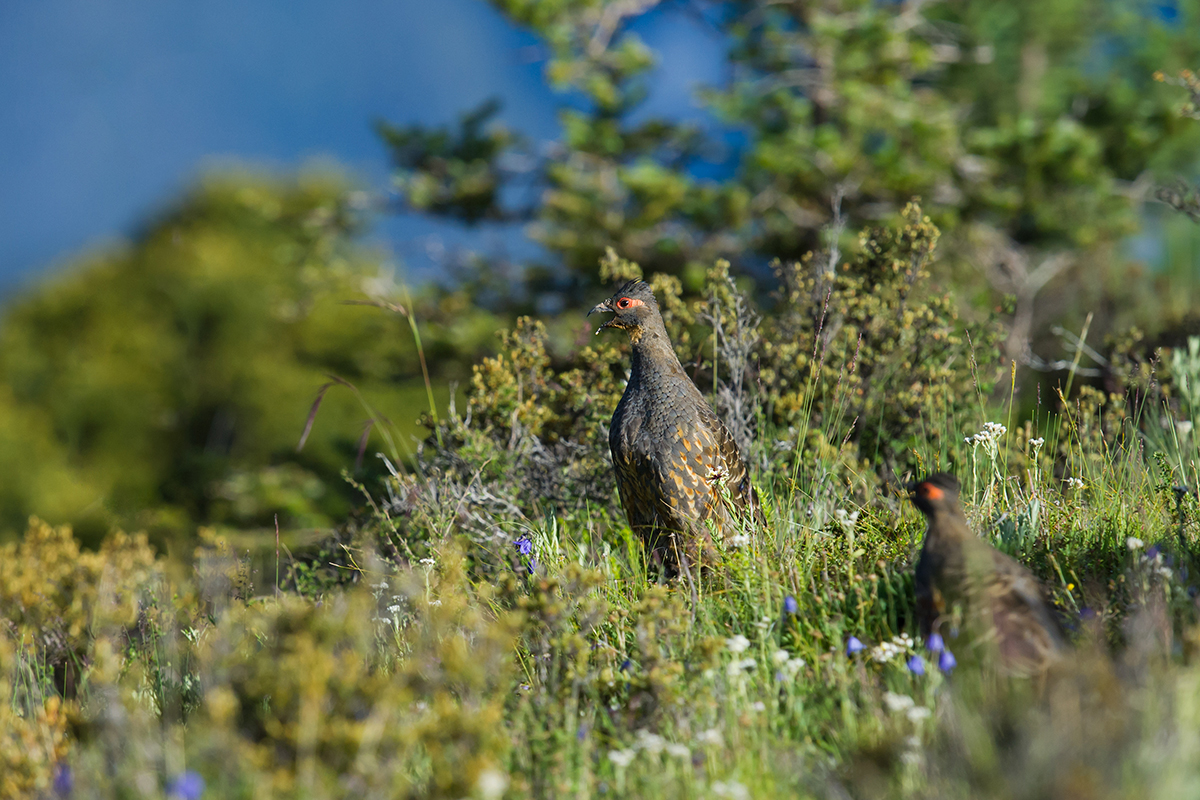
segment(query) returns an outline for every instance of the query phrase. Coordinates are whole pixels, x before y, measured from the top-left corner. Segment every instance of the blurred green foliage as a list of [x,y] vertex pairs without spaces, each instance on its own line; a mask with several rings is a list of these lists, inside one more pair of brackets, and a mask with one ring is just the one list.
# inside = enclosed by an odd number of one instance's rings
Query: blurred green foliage
[[[356,495],[339,473],[354,466],[368,420],[395,422],[393,459],[405,458],[421,409],[428,407],[412,332],[398,313],[347,303],[400,296],[390,265],[355,239],[362,227],[350,185],[336,175],[311,173],[288,181],[238,173],[210,178],[149,224],[125,246],[90,256],[9,302],[0,321],[0,513],[0,530],[20,531],[31,512],[56,522],[71,522],[88,542],[117,524],[147,530],[160,543],[203,523],[270,529],[276,512],[284,529],[324,527],[345,516]],[[462,321],[463,298],[450,294],[417,298],[427,330],[424,345],[434,367],[442,403],[457,364],[494,330],[484,313]],[[327,391],[305,450],[295,453],[313,399],[332,374],[356,386],[363,399],[343,385]],[[368,452],[387,447],[375,435]],[[379,471],[373,457],[366,468]]]

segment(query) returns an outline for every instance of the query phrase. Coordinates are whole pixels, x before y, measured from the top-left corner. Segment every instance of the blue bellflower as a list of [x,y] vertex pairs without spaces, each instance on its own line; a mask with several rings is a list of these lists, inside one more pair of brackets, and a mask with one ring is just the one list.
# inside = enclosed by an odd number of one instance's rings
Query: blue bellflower
[[193,771],[186,771],[170,782],[167,788],[168,796],[182,800],[199,800],[203,793],[205,786],[205,782],[199,774]]

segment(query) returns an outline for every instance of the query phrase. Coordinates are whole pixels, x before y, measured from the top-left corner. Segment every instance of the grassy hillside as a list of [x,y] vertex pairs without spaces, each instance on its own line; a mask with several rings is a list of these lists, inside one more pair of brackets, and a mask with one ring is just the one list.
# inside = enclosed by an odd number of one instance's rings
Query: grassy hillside
[[[959,323],[922,277],[937,234],[917,212],[903,230],[868,232],[837,278],[819,270],[820,258],[792,268],[796,288],[761,322],[722,264],[710,271],[705,299],[685,304],[667,279],[655,279],[673,335],[729,423],[743,425],[769,522],[709,573],[661,585],[648,572],[613,491],[603,433],[625,372],[622,344],[602,337],[553,358],[544,326],[526,319],[503,338],[498,355],[479,363],[458,414],[442,421],[405,470],[358,487],[364,503],[329,539],[256,551],[207,530],[191,558],[157,556],[142,537],[112,534],[98,552],[81,552],[69,530],[36,523],[0,560],[0,796],[363,797],[1183,797],[1200,788],[1194,727],[1200,708],[1196,595],[1195,386],[1200,385],[1200,350],[1161,352],[1151,361],[1114,346],[1109,390],[1071,384],[1021,418],[998,364],[981,360],[981,332]],[[1075,641],[1069,665],[1047,682],[1004,678],[969,641],[950,641],[954,666],[916,642],[911,573],[924,522],[898,489],[909,477],[939,467],[959,474],[973,527],[1044,580]],[[809,280],[821,281],[839,320],[808,305]],[[895,288],[876,272],[874,293],[855,291],[873,268],[897,274]],[[638,271],[634,264],[608,259],[610,278]]]

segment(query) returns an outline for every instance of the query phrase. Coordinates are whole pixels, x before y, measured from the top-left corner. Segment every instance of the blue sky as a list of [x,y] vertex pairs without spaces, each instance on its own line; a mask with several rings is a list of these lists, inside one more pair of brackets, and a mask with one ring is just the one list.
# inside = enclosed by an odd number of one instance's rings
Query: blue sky
[[[25,283],[86,249],[119,239],[208,167],[234,161],[288,169],[319,158],[344,163],[367,187],[382,188],[388,179],[385,152],[371,129],[371,121],[446,123],[490,96],[505,102],[501,120],[537,141],[557,136],[556,106],[564,101],[545,85],[536,37],[513,26],[483,0],[236,1],[20,0],[0,4],[0,177],[0,290]],[[697,117],[693,87],[722,81],[720,39],[703,25],[669,8],[640,20],[635,29],[661,54],[648,109],[675,117]],[[478,249],[501,248],[516,256],[537,252],[516,230],[484,229],[467,233],[419,218],[382,220],[376,232],[419,279],[435,268],[424,255],[430,242]]]

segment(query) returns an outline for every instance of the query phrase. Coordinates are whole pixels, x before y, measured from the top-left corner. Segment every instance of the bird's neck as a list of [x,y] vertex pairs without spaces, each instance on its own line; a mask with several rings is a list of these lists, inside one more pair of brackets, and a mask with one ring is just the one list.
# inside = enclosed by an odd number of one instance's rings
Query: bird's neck
[[933,536],[946,541],[964,541],[973,535],[970,530],[964,514],[957,508],[949,508],[937,507],[927,513],[928,524],[927,531],[927,536]]
[[644,376],[670,374],[686,375],[663,326],[659,325],[644,328],[632,338],[631,379]]

